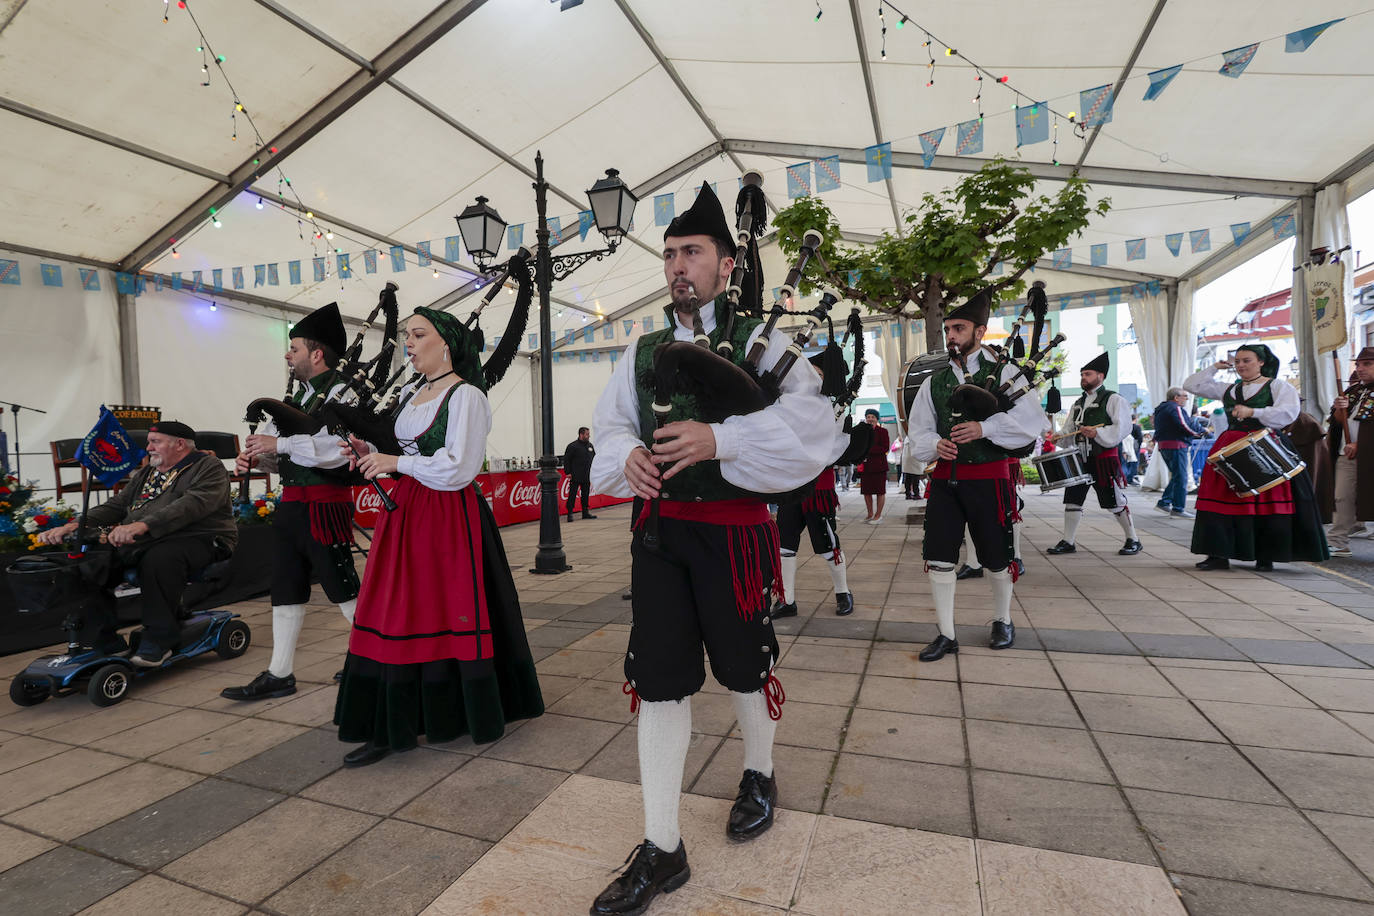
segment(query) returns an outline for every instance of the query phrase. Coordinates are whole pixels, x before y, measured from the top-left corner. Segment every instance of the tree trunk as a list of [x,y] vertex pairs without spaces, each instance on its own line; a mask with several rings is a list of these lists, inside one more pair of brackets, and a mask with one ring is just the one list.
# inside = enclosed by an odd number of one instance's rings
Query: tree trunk
[[944,344],[943,317],[944,312],[939,282],[932,277],[926,279],[926,288],[922,309],[927,351],[939,351],[945,349]]

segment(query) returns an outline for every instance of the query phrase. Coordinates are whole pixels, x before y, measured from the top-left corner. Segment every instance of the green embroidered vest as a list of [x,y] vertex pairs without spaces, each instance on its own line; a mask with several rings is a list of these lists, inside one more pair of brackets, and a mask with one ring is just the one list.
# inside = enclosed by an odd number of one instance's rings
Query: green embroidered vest
[[1226,390],[1222,398],[1228,421],[1228,430],[1233,431],[1251,432],[1265,428],[1263,423],[1257,418],[1238,419],[1232,415],[1231,411],[1237,404],[1257,409],[1273,406],[1274,402],[1271,386],[1273,380],[1266,378],[1265,383],[1249,400],[1242,397],[1243,381],[1238,381]]
[[[337,473],[327,476],[315,468],[294,464],[288,455],[280,455],[278,459],[278,472],[283,486],[310,486],[326,484],[337,484],[339,480]],[[319,407],[330,391],[338,382],[338,374],[333,370],[327,370],[310,380],[310,384],[314,391],[307,399],[305,395],[306,388],[300,387],[286,402],[295,406],[308,413]]]
[[[655,396],[653,382],[653,356],[657,345],[674,341],[675,315],[671,304],[664,309],[668,325],[663,329],[640,337],[635,354],[634,378],[639,405],[641,438],[651,449],[656,421],[651,407]],[[673,500],[708,501],[742,498],[752,494],[728,483],[721,477],[718,459],[696,463],[672,478],[661,493],[662,498]],[[754,318],[737,315],[730,340],[733,346],[729,359],[737,365],[746,363],[748,337],[761,322]],[[680,393],[671,398],[671,410],[664,422],[697,419],[700,415],[695,397]],[[709,336],[713,351],[722,338],[728,306],[726,297],[723,293],[711,303],[715,311],[715,326]]]
[[[950,397],[960,383],[952,367],[947,365],[933,374],[926,384],[931,386],[932,403],[936,414],[936,429],[942,438],[948,439],[956,423],[949,405]],[[973,442],[958,444],[958,463],[969,464],[1005,461],[1009,452],[986,439],[980,439]],[[978,368],[967,376],[967,383],[981,385],[995,377],[993,363],[984,355],[980,360]]]
[[449,413],[449,403],[453,395],[465,382],[459,382],[451,387],[442,397],[442,402],[430,426],[415,439],[415,443],[421,456],[430,456],[434,454],[445,446]]
[[[1080,412],[1079,421],[1079,426],[1102,426],[1109,425],[1114,421],[1107,407],[1107,403],[1116,392],[1100,387],[1097,391],[1098,395],[1093,406],[1084,411],[1081,407],[1088,394],[1080,395],[1074,406],[1074,411]],[[1095,455],[1104,451],[1111,451],[1115,446],[1108,449],[1101,447],[1096,440],[1087,440],[1090,444],[1090,452]]]

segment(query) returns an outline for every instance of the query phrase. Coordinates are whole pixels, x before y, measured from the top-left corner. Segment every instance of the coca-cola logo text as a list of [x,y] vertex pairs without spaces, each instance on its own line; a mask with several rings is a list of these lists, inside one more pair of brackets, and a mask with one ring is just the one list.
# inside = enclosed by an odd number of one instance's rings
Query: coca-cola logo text
[[517,481],[511,488],[509,502],[511,508],[532,507],[540,504],[540,488],[537,482],[526,484]]

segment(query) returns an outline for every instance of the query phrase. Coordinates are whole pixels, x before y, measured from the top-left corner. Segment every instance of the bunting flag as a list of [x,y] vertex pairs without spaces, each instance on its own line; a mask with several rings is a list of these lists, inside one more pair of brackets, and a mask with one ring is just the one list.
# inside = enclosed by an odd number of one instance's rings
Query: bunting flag
[[202,291],[205,289],[203,281],[203,270],[194,270],[192,273],[192,282],[191,287],[193,291]]
[[339,279],[347,279],[352,277],[351,273],[350,254],[346,253],[337,253],[337,268]]
[[1224,63],[1218,72],[1222,75],[1233,78],[1239,78],[1247,67],[1255,55],[1259,46],[1259,42],[1229,51],[1223,53]]
[[1109,288],[1107,295],[1109,304],[1116,304],[1121,302],[1123,298],[1120,287]]
[[594,343],[594,328],[590,327],[583,328],[583,341],[586,343]]
[[1271,219],[1271,226],[1274,240],[1278,240],[1295,236],[1296,232],[1296,222],[1294,214],[1286,214]]
[[564,346],[573,344],[576,331],[572,327],[564,330]]
[[865,160],[867,168],[867,182],[873,182],[890,179],[892,174],[891,149],[891,143],[880,143],[865,148]]
[[137,295],[138,291],[138,279],[134,275],[122,272],[116,273],[116,289],[119,294],[132,294]]
[[21,285],[20,275],[17,261],[9,259],[0,259],[0,284],[9,285]]
[[302,281],[302,269],[300,260],[293,260],[288,262],[288,272],[289,282],[293,285],[300,285]]
[[791,199],[809,195],[810,191],[810,161],[787,165],[785,171],[786,177],[787,197]]
[[231,270],[231,280],[233,288],[240,290],[245,288],[244,272],[242,267],[233,267]]
[[616,363],[619,355],[617,350],[612,350],[609,354],[609,358],[612,365]]
[[1053,251],[1051,257],[1052,265],[1055,269],[1066,270],[1072,268],[1072,251],[1068,248]]
[[550,235],[550,245],[556,246],[562,242],[561,218],[557,217],[548,217],[546,220]]
[[1004,270],[1004,264],[1001,260],[996,262],[994,262],[990,270],[990,275],[995,276],[999,276],[1003,274]]
[[258,264],[254,266],[254,289],[266,285],[266,264]]
[[820,158],[815,161],[815,190],[819,193],[836,190],[840,187],[840,164],[838,155]]
[[212,269],[212,289],[218,292],[223,290],[223,269],[219,268]]
[[1105,242],[1098,244],[1094,244],[1090,246],[1090,264],[1094,267],[1106,266],[1108,254],[1108,246]]
[[674,194],[669,193],[654,196],[655,225],[666,226],[670,224],[675,215],[675,205]]
[[417,265],[423,267],[432,265],[432,259],[429,241],[422,241],[417,243]]
[[48,264],[44,263],[40,267],[43,286],[58,287],[63,287],[62,272],[60,265]]
[[523,224],[508,226],[507,233],[507,246],[509,250],[518,250],[523,244]]
[[154,286],[155,292],[161,292],[165,283],[165,278],[159,274],[154,276]]
[[276,286],[280,285],[279,270],[279,266],[276,262],[267,264],[267,282],[269,286]]
[[1143,100],[1153,100],[1159,97],[1173,80],[1181,72],[1182,64],[1150,72],[1148,76],[1150,83],[1144,95]]
[[405,248],[400,245],[395,245],[390,247],[389,252],[393,273],[404,272],[406,268]]
[[580,241],[585,239],[590,229],[595,225],[594,212],[591,210],[584,210],[579,212],[578,217],[578,228]]
[[1079,123],[1087,127],[1095,127],[1112,122],[1113,87],[1108,84],[1079,92],[1080,100]]
[[1234,244],[1238,246],[1243,243],[1250,233],[1250,224],[1248,221],[1235,223],[1230,225],[1230,229],[1233,236]]
[[325,259],[322,257],[316,257],[312,259],[313,265],[313,277],[316,282],[322,282],[325,278]]
[[1139,260],[1146,258],[1146,238],[1126,240],[1126,256],[1128,261]]
[[893,338],[899,338],[901,335],[901,328],[899,324],[894,322],[890,327],[890,336]]
[[461,238],[458,236],[450,236],[445,238],[445,259],[451,262],[455,262],[461,259]]
[[587,362],[588,355],[585,351],[578,354],[578,361],[582,363]]
[[184,283],[181,272],[175,272],[171,275],[170,282],[171,289],[180,291],[183,287]]
[[634,323],[635,323],[633,319],[623,319],[622,324],[625,336],[629,336],[633,331]]
[[655,322],[653,316],[646,316],[643,320],[643,330],[645,333],[649,333],[653,331]]
[[1172,255],[1176,257],[1180,254],[1183,237],[1183,232],[1171,233],[1166,235],[1164,240],[1166,246]]
[[861,276],[861,271],[857,270],[849,270],[847,273],[848,284],[851,288],[856,287]]
[[1017,146],[1030,145],[1048,140],[1049,134],[1049,123],[1048,110],[1043,102],[1017,107],[1015,120],[1016,128]]
[[1189,235],[1191,253],[1195,254],[1208,251],[1210,250],[1210,229],[1190,230]]
[[599,362],[600,352],[595,350],[592,354],[592,362],[595,363]]
[[1096,303],[1096,298],[1095,294],[1089,293],[1083,296],[1084,306],[1090,308],[1095,307]]
[[1319,36],[1331,26],[1343,21],[1343,19],[1337,19],[1287,34],[1285,38],[1285,53],[1300,53],[1306,51]]
[[956,155],[968,155],[980,153],[983,149],[983,124],[981,119],[973,119],[956,125]]
[[602,326],[602,336],[603,340],[614,340],[614,329],[612,324],[608,323]]
[[922,133],[918,135],[922,147],[923,163],[923,168],[930,168],[934,158],[942,141],[946,129],[941,126],[940,128]]
[[529,333],[527,336],[527,341],[528,349],[533,350],[537,349],[539,340],[537,333]]
[[373,249],[369,249],[363,253],[364,255],[364,261],[365,273],[370,274],[375,274],[377,270],[377,251]]

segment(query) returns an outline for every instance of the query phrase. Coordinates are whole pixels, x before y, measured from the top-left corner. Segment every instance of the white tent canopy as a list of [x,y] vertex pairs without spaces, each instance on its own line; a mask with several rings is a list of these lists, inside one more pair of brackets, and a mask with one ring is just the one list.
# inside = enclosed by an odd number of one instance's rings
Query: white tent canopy
[[[350,317],[365,316],[386,280],[399,282],[403,306],[453,302],[475,272],[469,257],[442,258],[457,213],[481,194],[534,242],[534,153],[542,151],[550,184],[549,214],[574,227],[590,184],[614,167],[641,197],[633,236],[619,251],[554,284],[553,339],[562,352],[624,347],[625,320],[657,315],[663,290],[652,196],[675,192],[680,210],[703,179],[719,183],[727,204],[743,169],[761,169],[771,207],[786,206],[786,166],[838,154],[842,186],[821,195],[853,240],[897,230],[899,216],[997,155],[1028,165],[1050,194],[1077,168],[1114,207],[1072,242],[1074,270],[1038,273],[1054,295],[1158,280],[1165,319],[1136,327],[1143,349],[1192,335],[1191,298],[1176,291],[1199,286],[1274,242],[1269,218],[1294,213],[1300,257],[1312,238],[1317,191],[1335,185],[1350,200],[1374,184],[1369,127],[1374,76],[1366,62],[1374,21],[1354,0],[1217,0],[1207,3],[1063,0],[1048,7],[987,0],[935,5],[902,0],[878,17],[876,3],[790,0],[590,0],[565,12],[546,0],[397,0],[385,4],[282,0],[62,4],[0,0],[1,256],[24,261],[23,286],[0,286],[8,364],[18,366],[0,396],[55,409],[26,428],[25,443],[84,432],[95,402],[140,399],[213,428],[232,428],[246,400],[278,390],[284,319],[336,299]],[[248,289],[218,292],[219,318],[205,318],[209,294],[165,291],[116,298],[108,273],[101,293],[39,289],[38,261],[159,274],[246,271]],[[1061,117],[1051,141],[1017,147],[1013,91],[1059,115],[1079,109],[1079,91],[1110,84],[1118,89],[1111,122],[1080,133]],[[507,405],[492,435],[493,455],[535,453],[532,372],[522,360],[492,399]],[[559,362],[558,392],[579,391],[579,404],[559,404],[558,436],[571,438],[610,367],[600,354],[595,362]],[[82,382],[53,404],[52,353],[81,343],[91,357],[72,367]],[[985,146],[977,155],[955,155],[955,125],[979,116],[979,87]],[[1219,76],[1222,52],[1257,41],[1260,48],[1240,79]],[[1305,53],[1284,53],[1284,34],[1343,17]],[[1165,234],[1210,228],[1211,251],[1169,253]],[[891,142],[892,179],[868,182],[864,148]],[[1182,72],[1157,100],[1143,101],[1148,72],[1182,63]],[[944,126],[947,132],[930,168],[923,168],[919,133]],[[501,331],[512,299],[500,297],[483,321],[489,337]],[[415,246],[432,240],[438,277],[416,263]],[[558,247],[561,254],[601,246],[595,230]],[[279,265],[279,285],[254,286],[257,264]],[[1108,268],[1084,267],[1095,243],[1109,243]],[[407,245],[407,272],[393,275],[387,249]],[[770,284],[785,270],[775,245],[764,250]],[[354,257],[352,278],[338,279],[335,248]],[[1126,262],[1124,241],[1145,238],[1147,256]],[[186,373],[215,377],[187,398]],[[1228,226],[1246,221],[1254,231],[1233,246]],[[313,281],[312,257],[327,257],[328,279]],[[1176,382],[1186,368],[1163,361],[1157,370]],[[302,262],[302,284],[288,283],[288,261]],[[365,249],[379,252],[376,274],[360,262]]]

